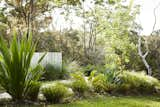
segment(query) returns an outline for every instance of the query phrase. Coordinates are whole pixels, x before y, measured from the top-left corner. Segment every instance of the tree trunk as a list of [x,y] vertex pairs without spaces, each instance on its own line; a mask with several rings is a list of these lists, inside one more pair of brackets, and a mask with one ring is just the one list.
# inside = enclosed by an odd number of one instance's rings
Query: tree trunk
[[[141,36],[139,36],[138,43],[138,52],[140,56],[141,57],[144,64],[147,70],[147,75],[151,75],[150,76],[152,75],[152,71],[150,66],[146,60],[146,56],[148,55],[149,50],[148,49],[148,45],[147,48],[146,46],[147,50],[144,55],[141,48]],[[147,44],[146,43],[146,45],[147,45]]]

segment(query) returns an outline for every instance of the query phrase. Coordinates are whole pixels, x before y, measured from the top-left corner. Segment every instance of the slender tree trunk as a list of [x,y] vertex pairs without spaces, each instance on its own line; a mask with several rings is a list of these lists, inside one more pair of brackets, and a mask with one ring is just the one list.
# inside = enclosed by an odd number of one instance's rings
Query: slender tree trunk
[[[144,64],[147,70],[147,74],[151,76],[152,75],[152,71],[150,66],[146,60],[146,57],[148,54],[149,53],[148,46],[147,47],[146,46],[147,50],[144,55],[141,48],[141,36],[139,36],[138,43],[138,52],[140,56],[141,57]],[[147,45],[147,44],[146,43],[146,45]]]
[[84,50],[83,48],[84,52],[84,56],[88,57],[87,53],[86,40],[86,26],[85,15],[84,2],[83,3],[82,7],[83,5],[83,46]]

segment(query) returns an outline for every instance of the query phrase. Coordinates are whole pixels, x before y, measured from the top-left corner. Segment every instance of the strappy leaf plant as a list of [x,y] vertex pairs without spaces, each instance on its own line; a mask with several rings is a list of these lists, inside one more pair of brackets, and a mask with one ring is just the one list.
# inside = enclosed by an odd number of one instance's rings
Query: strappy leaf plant
[[38,62],[37,66],[31,67],[31,62],[33,55],[35,51],[36,43],[35,45],[32,41],[32,36],[28,36],[30,37],[28,38],[25,36],[23,36],[21,40],[18,40],[16,34],[14,34],[14,37],[11,43],[8,47],[8,45],[1,36],[0,39],[0,84],[12,97],[14,101],[24,101],[27,96],[27,92],[28,93],[30,89],[30,85],[32,82],[33,81],[38,81],[41,76],[43,72],[42,68],[40,65],[41,60],[42,60],[45,55],[42,56]]

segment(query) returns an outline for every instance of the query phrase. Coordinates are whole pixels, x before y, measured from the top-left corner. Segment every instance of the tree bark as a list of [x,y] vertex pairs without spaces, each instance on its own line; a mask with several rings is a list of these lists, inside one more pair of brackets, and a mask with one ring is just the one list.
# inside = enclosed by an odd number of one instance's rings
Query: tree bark
[[[147,74],[151,76],[152,75],[152,71],[150,66],[146,60],[146,57],[148,54],[149,53],[148,46],[147,47],[146,46],[147,50],[144,55],[141,48],[141,36],[139,36],[138,43],[138,52],[140,57],[141,57],[144,64],[147,70]],[[147,44],[146,43],[146,45],[147,45]]]

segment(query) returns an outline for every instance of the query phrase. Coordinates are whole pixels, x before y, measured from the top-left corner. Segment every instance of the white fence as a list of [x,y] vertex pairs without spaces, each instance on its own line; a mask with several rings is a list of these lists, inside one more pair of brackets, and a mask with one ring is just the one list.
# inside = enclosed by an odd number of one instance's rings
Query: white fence
[[[47,53],[43,59],[41,63],[42,66],[44,66],[48,64],[54,65],[58,67],[62,70],[62,53],[58,52],[47,52]],[[39,59],[40,59],[43,54],[44,56],[44,53],[42,52],[38,52],[34,53],[34,54],[32,58],[31,65],[33,66],[37,64]]]

